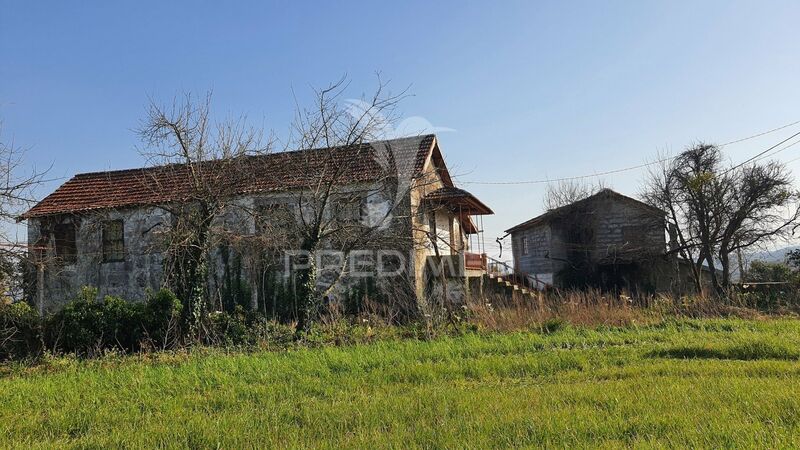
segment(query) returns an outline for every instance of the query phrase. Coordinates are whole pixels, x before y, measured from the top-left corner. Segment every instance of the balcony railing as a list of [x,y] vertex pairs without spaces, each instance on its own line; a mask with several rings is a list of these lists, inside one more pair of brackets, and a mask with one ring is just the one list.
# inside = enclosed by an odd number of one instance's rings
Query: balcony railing
[[437,271],[441,264],[447,277],[469,277],[480,276],[486,272],[487,264],[487,256],[484,254],[479,254],[463,252],[459,252],[454,254],[442,255],[439,259],[432,255],[428,255],[428,264]]
[[466,269],[473,270],[485,270],[487,266],[486,263],[487,263],[486,254],[478,254],[465,252],[464,255],[465,263],[464,265]]

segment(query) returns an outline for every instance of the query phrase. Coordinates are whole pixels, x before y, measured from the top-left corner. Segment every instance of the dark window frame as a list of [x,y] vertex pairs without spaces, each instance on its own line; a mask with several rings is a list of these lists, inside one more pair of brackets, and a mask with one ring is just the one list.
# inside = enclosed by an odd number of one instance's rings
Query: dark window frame
[[454,216],[450,215],[448,218],[448,223],[450,239],[450,243],[451,251],[456,252],[460,250],[457,244],[456,227],[455,220],[456,220]]
[[428,212],[428,224],[429,232],[434,235],[437,233],[436,214],[436,210],[432,209]]
[[[121,219],[104,221],[102,225],[102,252],[103,262],[109,263],[114,262],[121,262],[125,261],[124,221]],[[119,230],[114,232],[114,236],[110,236],[110,226],[118,226]],[[118,245],[118,249],[113,248]]]
[[[367,203],[366,198],[360,195],[352,195],[350,196],[344,196],[338,199],[334,203],[334,217],[337,222],[349,224],[362,224],[366,218],[366,211]],[[358,213],[356,218],[355,210],[358,209]]]
[[77,264],[77,226],[72,222],[63,222],[65,223],[56,224],[53,228],[55,255],[59,262],[66,265]]
[[47,249],[49,240],[47,235],[41,235],[35,241],[31,250],[31,254],[35,263],[41,263],[45,261],[47,257]]

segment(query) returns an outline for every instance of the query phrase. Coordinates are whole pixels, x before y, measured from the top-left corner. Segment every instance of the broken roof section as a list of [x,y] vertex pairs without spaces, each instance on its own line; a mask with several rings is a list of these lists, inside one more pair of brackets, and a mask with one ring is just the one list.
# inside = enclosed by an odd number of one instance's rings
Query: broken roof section
[[[207,161],[200,163],[203,172],[219,176],[219,170],[228,170],[226,174],[236,194],[284,191],[306,187],[312,182],[318,182],[332,161],[344,171],[335,175],[348,183],[369,182],[386,175],[389,164],[399,176],[414,178],[420,175],[428,159],[441,169],[442,179],[446,186],[453,186],[438,147],[435,135],[425,135],[374,142],[356,146],[301,150],[240,158],[234,166],[220,161]],[[51,215],[147,205],[153,205],[191,200],[191,185],[190,166],[181,164],[144,168],[77,174],[21,216],[20,220]]]
[[574,210],[593,202],[602,199],[613,199],[630,204],[634,206],[650,212],[656,215],[663,216],[667,214],[664,211],[633,198],[619,193],[610,189],[605,188],[590,196],[583,199],[561,207],[550,210],[538,216],[517,225],[505,231],[507,233],[511,233],[526,228],[547,223],[555,219],[560,218]]

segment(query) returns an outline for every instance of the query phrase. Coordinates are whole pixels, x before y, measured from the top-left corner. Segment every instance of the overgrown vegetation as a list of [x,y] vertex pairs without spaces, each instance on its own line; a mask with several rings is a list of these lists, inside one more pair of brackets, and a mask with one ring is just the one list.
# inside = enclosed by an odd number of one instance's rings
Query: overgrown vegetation
[[631,297],[611,295],[598,291],[553,291],[534,299],[498,294],[466,305],[446,316],[438,314],[419,320],[399,319],[395,308],[366,285],[341,301],[327,304],[319,322],[306,333],[298,335],[295,321],[276,321],[274,316],[236,306],[233,310],[212,312],[204,316],[196,332],[186,333],[181,319],[182,303],[172,292],[166,290],[150,293],[144,301],[134,302],[115,297],[98,298],[96,289],[86,286],[77,298],[54,314],[42,317],[26,303],[0,304],[0,360],[39,362],[42,356],[71,354],[83,358],[121,353],[127,354],[201,347],[235,348],[248,350],[302,348],[323,345],[362,344],[385,338],[407,337],[425,339],[449,335],[458,335],[471,330],[495,332],[535,331],[554,332],[565,326],[635,326],[651,324],[674,318],[701,318],[724,317],[756,318],[774,316],[792,316],[800,312],[800,302],[794,289],[789,292],[768,291],[738,292],[725,299],[694,297],[676,299],[666,296]]
[[47,351],[55,353],[71,353],[81,356],[95,356],[111,350],[131,352],[174,348],[180,341],[179,318],[182,305],[172,292],[164,290],[149,295],[144,303],[129,302],[119,298],[108,296],[101,300],[97,299],[97,289],[85,287],[77,298],[55,314],[43,318],[27,304],[21,302],[0,306],[0,331],[3,335],[0,341],[0,359],[24,359],[35,358]]
[[248,349],[283,349],[331,344],[335,345],[364,343],[388,336],[422,337],[427,328],[409,324],[402,327],[390,326],[394,317],[386,306],[376,303],[358,289],[353,295],[365,295],[358,303],[354,299],[328,306],[323,321],[299,337],[294,322],[279,322],[262,313],[236,306],[232,311],[216,311],[205,315],[197,325],[197,330],[187,334],[181,319],[182,304],[175,294],[165,289],[152,293],[142,302],[133,302],[110,296],[98,298],[97,289],[84,286],[78,297],[53,314],[42,317],[26,303],[0,304],[0,360],[39,362],[42,356],[71,354],[83,358],[91,358],[111,354],[149,353],[154,351],[175,350],[195,346]]

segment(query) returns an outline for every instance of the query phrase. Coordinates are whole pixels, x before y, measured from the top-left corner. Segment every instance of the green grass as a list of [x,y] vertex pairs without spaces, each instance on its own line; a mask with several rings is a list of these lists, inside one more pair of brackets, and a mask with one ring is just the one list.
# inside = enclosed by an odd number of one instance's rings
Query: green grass
[[423,447],[476,448],[518,446],[800,447],[800,321],[693,320],[668,322],[651,327],[590,329],[563,328],[548,334],[527,333],[465,336],[431,341],[392,341],[359,346],[249,354],[198,353],[150,358],[134,357],[82,362],[59,359],[42,368],[9,371],[0,381],[0,447],[195,447]]

